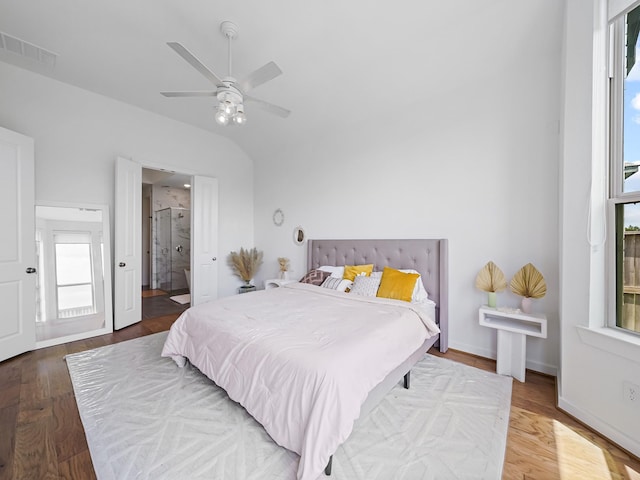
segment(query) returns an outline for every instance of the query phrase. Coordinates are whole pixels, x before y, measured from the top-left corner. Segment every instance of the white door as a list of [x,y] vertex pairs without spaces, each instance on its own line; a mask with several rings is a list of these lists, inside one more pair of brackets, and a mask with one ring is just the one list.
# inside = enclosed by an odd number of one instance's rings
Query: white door
[[192,184],[192,231],[191,306],[217,299],[218,257],[218,238],[217,234],[218,220],[218,182],[216,178],[194,176]]
[[141,235],[142,225],[141,221],[142,171],[141,165],[122,157],[118,157],[116,163],[115,231],[114,262],[114,329],[121,329],[141,320],[142,311],[141,298]]
[[34,226],[35,222],[34,201],[34,144],[33,139],[0,127],[0,206],[0,226],[0,303],[3,312],[0,316],[0,361],[35,348],[35,287],[36,283],[35,266],[35,239]]

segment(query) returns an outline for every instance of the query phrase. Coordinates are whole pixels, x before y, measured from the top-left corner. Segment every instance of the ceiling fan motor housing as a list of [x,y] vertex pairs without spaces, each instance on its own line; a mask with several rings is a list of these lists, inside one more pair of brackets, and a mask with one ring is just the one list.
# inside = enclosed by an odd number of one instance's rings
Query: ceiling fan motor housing
[[235,79],[231,77],[227,77],[222,81],[223,85],[218,86],[217,95],[216,95],[219,102],[228,102],[234,105],[238,105],[243,103],[243,98],[241,92],[234,86],[235,82]]

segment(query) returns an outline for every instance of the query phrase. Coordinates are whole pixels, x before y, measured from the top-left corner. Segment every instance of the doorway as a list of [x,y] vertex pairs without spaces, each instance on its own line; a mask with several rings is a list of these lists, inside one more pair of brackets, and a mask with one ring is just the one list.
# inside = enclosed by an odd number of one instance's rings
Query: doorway
[[[142,220],[142,169],[142,165],[130,159],[119,156],[116,160],[115,232],[114,237],[115,266],[114,273],[114,329],[119,330],[142,320],[142,259],[149,243],[142,242],[142,228],[149,220],[150,214],[144,224]],[[190,178],[192,187],[190,191],[192,214],[191,220],[190,291],[190,304],[194,305],[217,299],[218,212],[218,178],[204,176],[193,173]],[[173,176],[174,172],[146,167],[147,174]],[[153,249],[149,249],[149,256],[153,254]],[[145,182],[153,185],[157,182]]]
[[191,266],[191,175],[149,168],[142,168],[142,273],[141,278],[142,318],[151,318],[171,313],[178,313],[188,308],[191,303],[189,286]]

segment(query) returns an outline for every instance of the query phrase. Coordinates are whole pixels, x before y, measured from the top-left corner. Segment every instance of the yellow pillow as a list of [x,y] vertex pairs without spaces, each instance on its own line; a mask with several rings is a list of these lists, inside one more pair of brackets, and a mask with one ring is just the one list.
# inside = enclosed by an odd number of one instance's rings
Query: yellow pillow
[[364,273],[366,276],[370,276],[370,275],[373,270],[374,264],[369,264],[367,265],[355,265],[353,266],[349,265],[345,265],[344,270],[343,278],[354,282],[355,277]]
[[377,297],[382,297],[406,301],[411,301],[415,284],[420,275],[416,273],[405,273],[389,267],[385,267],[383,271],[379,288],[377,293]]

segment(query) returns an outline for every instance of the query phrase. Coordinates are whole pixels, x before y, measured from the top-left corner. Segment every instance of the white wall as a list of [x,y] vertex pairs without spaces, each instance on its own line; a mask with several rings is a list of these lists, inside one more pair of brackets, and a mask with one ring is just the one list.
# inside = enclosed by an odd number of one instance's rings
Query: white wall
[[221,296],[234,293],[239,282],[232,274],[224,261],[225,253],[251,243],[253,238],[253,167],[251,159],[236,145],[228,139],[47,78],[0,62],[0,126],[35,138],[35,165],[36,203],[46,201],[105,203],[111,207],[111,221],[113,225],[115,159],[119,154],[146,165],[217,177],[219,182],[219,277],[219,292]]
[[[594,24],[598,23],[594,12],[601,0],[568,0],[565,33],[566,60],[564,78],[564,109],[561,188],[560,196],[561,226],[561,299],[560,303],[561,333],[561,370],[559,380],[559,406],[640,457],[640,409],[623,401],[623,382],[628,380],[640,386],[640,341],[621,342],[597,333],[589,335],[589,331],[582,328],[606,325],[603,256],[603,245],[591,248],[587,241],[588,206],[591,170],[600,171],[606,166],[605,149],[598,150],[598,136],[593,135],[593,125],[604,128],[601,121],[604,109],[597,111],[602,92],[593,89],[594,71],[604,75],[605,65],[594,61]],[[605,194],[604,187],[600,186],[600,200]],[[594,215],[602,210],[595,205]],[[593,115],[592,109],[595,104],[597,114]]]
[[[379,114],[364,119],[354,115],[352,127],[326,137],[317,131],[314,139],[302,143],[290,137],[277,159],[255,159],[255,218],[256,246],[265,251],[265,263],[257,275],[261,280],[277,274],[277,256],[291,258],[294,278],[304,275],[306,248],[293,245],[293,230],[298,224],[306,228],[307,238],[448,238],[450,243],[450,347],[495,358],[495,331],[478,326],[478,306],[486,302],[486,295],[474,288],[475,275],[491,259],[510,277],[521,267],[531,261],[544,275],[549,289],[546,297],[535,302],[534,310],[546,313],[549,319],[549,339],[528,339],[527,367],[555,374],[558,359],[558,181],[560,53],[563,10],[561,2],[537,0],[518,5],[527,21],[515,43],[507,51],[497,44],[496,49],[510,56],[495,62],[487,60],[482,68],[470,72],[463,88],[449,89],[445,72],[433,72],[425,61],[420,74],[442,76],[442,88],[417,103],[382,102],[380,97],[370,100],[380,104]],[[498,305],[517,307],[520,298],[507,291],[498,295]],[[277,227],[271,222],[274,209],[281,208],[286,216],[283,227]],[[488,27],[500,31],[503,22],[512,20],[507,14]],[[486,55],[471,48],[463,55]],[[509,41],[496,35],[496,42]]]

